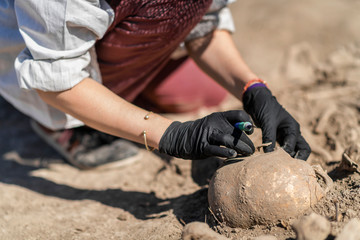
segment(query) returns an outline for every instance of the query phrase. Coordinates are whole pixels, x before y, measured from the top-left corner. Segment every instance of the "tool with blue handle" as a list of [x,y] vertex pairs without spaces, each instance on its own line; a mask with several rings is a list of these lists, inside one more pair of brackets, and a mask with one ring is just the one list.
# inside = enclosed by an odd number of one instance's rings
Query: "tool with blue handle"
[[235,123],[234,127],[240,130],[248,132],[252,132],[254,126],[253,125],[251,122],[238,122],[236,123]]

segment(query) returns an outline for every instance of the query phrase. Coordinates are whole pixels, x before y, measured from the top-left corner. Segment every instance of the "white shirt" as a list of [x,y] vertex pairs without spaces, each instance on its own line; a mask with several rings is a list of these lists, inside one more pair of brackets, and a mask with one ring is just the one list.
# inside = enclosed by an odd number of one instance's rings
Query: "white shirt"
[[[96,55],[94,47],[95,41],[102,38],[114,18],[114,13],[110,6],[103,0],[59,0],[55,1],[45,0],[0,0],[0,94],[17,109],[49,128],[56,129],[70,128],[83,125],[82,122],[46,104],[38,95],[35,89],[46,91],[60,91],[70,89],[85,78],[90,77],[101,83],[101,77],[96,60]],[[229,9],[223,7],[220,13],[214,18],[210,16],[211,21],[216,22],[216,27],[233,31],[234,27]],[[204,27],[197,27],[189,36],[197,37]]]

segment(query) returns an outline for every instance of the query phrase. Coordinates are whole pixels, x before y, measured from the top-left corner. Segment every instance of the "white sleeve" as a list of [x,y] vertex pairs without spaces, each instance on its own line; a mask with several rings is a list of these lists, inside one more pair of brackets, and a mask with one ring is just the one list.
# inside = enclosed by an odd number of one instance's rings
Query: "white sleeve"
[[234,32],[235,28],[231,12],[227,5],[235,1],[231,0],[213,0],[213,1],[209,9],[202,19],[192,30],[185,40],[186,41],[190,41],[197,38],[203,37],[216,29],[220,29],[227,30],[230,32]]
[[101,39],[112,22],[114,17],[113,9],[103,0],[59,0],[55,1],[43,0],[16,0],[14,6],[20,32],[27,47],[17,56],[15,63],[16,74],[21,88],[28,89],[39,89],[45,91],[60,91],[68,89],[74,86],[82,80],[90,75],[91,67],[91,55],[89,51],[94,45],[97,39]]
[[227,30],[232,33],[235,32],[235,26],[231,12],[229,8],[227,6],[219,11],[219,23],[217,27],[217,29],[220,29]]

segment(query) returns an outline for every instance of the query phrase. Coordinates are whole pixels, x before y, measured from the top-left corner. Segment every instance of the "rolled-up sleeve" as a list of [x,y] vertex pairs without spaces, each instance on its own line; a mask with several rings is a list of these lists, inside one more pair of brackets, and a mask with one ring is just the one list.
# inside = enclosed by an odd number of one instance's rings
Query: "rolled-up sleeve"
[[212,4],[207,12],[202,19],[190,33],[187,37],[185,41],[190,41],[197,38],[203,37],[216,29],[221,29],[226,30],[230,32],[234,32],[235,28],[231,12],[227,5],[235,1],[233,0],[213,0]]
[[113,19],[113,12],[109,5],[103,0],[17,0],[15,3],[15,9],[20,33],[24,40],[26,47],[17,57],[15,63],[16,72],[20,87],[26,89],[39,89],[45,91],[59,91],[66,90],[73,87],[83,79],[90,76],[91,68],[91,57],[90,50],[94,45],[96,40],[102,38]]

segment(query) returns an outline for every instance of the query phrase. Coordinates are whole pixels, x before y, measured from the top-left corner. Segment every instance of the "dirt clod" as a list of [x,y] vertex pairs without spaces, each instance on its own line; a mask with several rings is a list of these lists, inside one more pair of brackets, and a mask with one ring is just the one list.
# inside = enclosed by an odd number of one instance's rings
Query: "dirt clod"
[[295,231],[297,236],[296,239],[299,240],[323,240],[327,238],[330,233],[330,227],[331,229],[330,223],[326,218],[318,214],[312,213],[310,215],[306,216],[304,216],[294,223],[293,222],[293,227]]
[[360,220],[356,218],[354,218],[349,222],[347,223],[342,231],[337,237],[335,240],[360,240]]
[[351,172],[356,172],[360,173],[360,144],[358,143],[356,143],[345,149],[344,153],[343,153],[341,162],[339,166],[339,170],[343,170]]
[[193,222],[186,225],[183,230],[182,236],[182,240],[229,240],[229,239],[221,235],[210,229],[208,225],[204,223],[200,222]]

